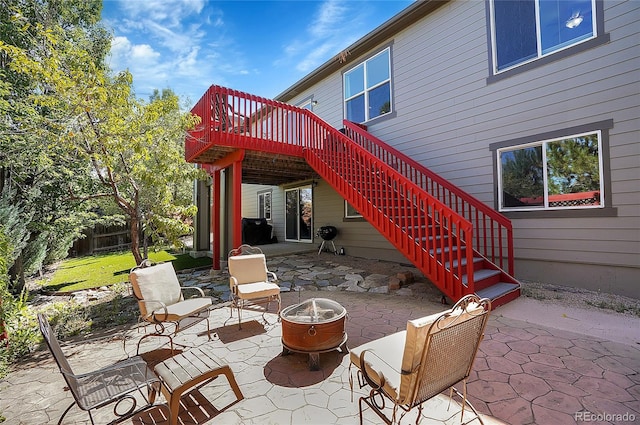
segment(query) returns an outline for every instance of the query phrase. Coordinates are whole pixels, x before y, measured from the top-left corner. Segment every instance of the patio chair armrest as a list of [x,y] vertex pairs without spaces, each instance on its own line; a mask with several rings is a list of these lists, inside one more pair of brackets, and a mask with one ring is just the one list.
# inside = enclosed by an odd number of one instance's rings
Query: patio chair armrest
[[230,288],[232,292],[232,293],[236,294],[237,292],[236,287],[238,286],[238,282],[236,278],[232,276],[230,276]]
[[[157,300],[146,300],[138,300],[139,303],[143,303],[147,305],[147,311],[150,311],[146,315],[142,317],[145,320],[155,323],[158,323],[155,319],[155,315],[158,310],[161,309],[164,311],[164,316],[167,317],[168,315],[168,310],[166,304],[161,301]],[[149,306],[149,304],[159,306],[159,308],[154,308],[153,306]]]
[[[378,389],[383,388],[386,382],[386,379],[384,375],[381,371],[373,370],[373,368],[366,367],[365,354],[369,353],[369,357],[374,356],[380,360],[388,364],[384,359],[377,355],[373,350],[369,349],[365,349],[360,353],[359,360],[360,365],[359,368],[362,375],[369,386],[374,389]],[[369,372],[375,373],[377,378],[377,383],[372,377]]]
[[270,280],[269,277],[270,276],[272,277],[271,281],[276,281],[278,280],[277,276],[274,272],[268,271],[267,272],[267,278],[268,282]]
[[198,292],[200,297],[205,297],[204,291],[199,287],[194,286],[192,287],[181,287],[182,292],[183,291],[192,289],[197,291]]
[[[132,366],[137,365],[146,371],[148,369],[148,365],[141,356],[134,356],[104,367],[97,370],[82,374],[73,374],[65,371],[61,371],[64,375],[71,376],[78,380],[81,380],[95,376],[99,376],[102,377],[105,373],[118,371],[121,370],[127,370]],[[158,377],[152,373],[148,373],[148,382],[154,382],[159,381]]]

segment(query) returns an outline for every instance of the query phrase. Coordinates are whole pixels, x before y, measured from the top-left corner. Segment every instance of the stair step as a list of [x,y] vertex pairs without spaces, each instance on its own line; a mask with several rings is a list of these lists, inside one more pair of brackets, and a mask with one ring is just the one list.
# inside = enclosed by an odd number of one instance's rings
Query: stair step
[[[483,280],[488,279],[501,274],[501,270],[485,269],[474,271],[474,282],[478,283]],[[462,283],[467,286],[468,283],[468,275],[463,275],[462,278]]]
[[435,251],[432,249],[429,251],[431,255],[439,255],[443,253],[449,253],[450,251],[457,252],[458,250],[458,248],[455,244],[451,249],[447,246],[443,248],[437,248]]
[[[483,258],[479,257],[473,257],[472,260],[474,264],[476,263],[480,263],[484,261]],[[465,256],[460,262],[462,266],[463,267],[467,265],[467,260]],[[458,261],[457,259],[453,261],[453,268],[457,268],[458,266]],[[451,269],[450,262],[445,262],[445,267],[450,270]]]
[[481,298],[488,298],[492,301],[509,294],[520,289],[520,285],[519,284],[500,282],[481,290],[477,291],[476,294]]

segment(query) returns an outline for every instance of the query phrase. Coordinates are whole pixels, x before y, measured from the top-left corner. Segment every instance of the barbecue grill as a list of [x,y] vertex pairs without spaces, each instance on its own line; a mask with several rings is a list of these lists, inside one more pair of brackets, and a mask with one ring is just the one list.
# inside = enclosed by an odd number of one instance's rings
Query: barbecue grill
[[325,242],[330,242],[333,248],[333,253],[337,255],[337,251],[333,239],[337,236],[338,232],[337,228],[333,226],[321,226],[317,231],[317,235],[323,239],[322,243],[318,252],[318,256],[324,248]]

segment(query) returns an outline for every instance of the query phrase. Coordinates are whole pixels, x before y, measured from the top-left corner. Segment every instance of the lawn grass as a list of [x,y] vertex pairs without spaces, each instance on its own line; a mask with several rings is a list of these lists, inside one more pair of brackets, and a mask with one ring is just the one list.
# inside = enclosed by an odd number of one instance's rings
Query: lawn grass
[[[125,252],[107,253],[97,255],[66,259],[58,267],[51,278],[41,282],[46,292],[66,292],[112,285],[117,283],[126,282],[130,271],[136,264],[133,256],[129,250]],[[164,250],[149,254],[149,259],[155,262],[172,262],[177,271],[191,268],[207,266],[212,264],[211,258],[206,257],[194,258],[187,254],[179,254]]]

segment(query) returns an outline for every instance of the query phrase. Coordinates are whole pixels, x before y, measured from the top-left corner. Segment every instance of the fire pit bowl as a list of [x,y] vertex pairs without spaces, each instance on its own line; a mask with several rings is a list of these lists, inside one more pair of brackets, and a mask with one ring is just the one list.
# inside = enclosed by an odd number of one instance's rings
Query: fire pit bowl
[[321,298],[312,298],[301,303],[287,307],[281,311],[283,356],[291,351],[309,354],[311,370],[318,370],[318,354],[324,352],[340,349],[342,352],[346,352],[347,335],[345,329],[345,324],[347,313],[343,306],[332,300]]

